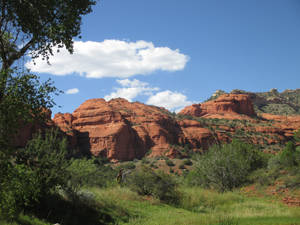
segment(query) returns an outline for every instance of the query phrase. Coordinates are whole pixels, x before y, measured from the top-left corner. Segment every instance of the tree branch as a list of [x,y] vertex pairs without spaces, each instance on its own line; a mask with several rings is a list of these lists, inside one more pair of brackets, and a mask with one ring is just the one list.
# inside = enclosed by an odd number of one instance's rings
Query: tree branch
[[8,65],[9,67],[17,60],[23,56],[26,52],[34,43],[34,37],[28,42],[27,43],[27,44],[22,47],[19,51],[14,53],[9,57],[7,61],[8,61]]

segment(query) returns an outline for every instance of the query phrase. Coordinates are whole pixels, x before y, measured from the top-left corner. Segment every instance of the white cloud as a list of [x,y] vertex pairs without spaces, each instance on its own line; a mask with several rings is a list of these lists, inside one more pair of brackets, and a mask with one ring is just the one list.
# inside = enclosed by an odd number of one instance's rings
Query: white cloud
[[115,91],[110,94],[105,96],[104,99],[109,100],[113,98],[117,98],[119,97],[127,99],[128,101],[132,101],[135,98],[140,95],[152,95],[153,93],[153,91],[157,91],[160,89],[156,87],[150,87],[148,83],[144,82],[142,82],[136,79],[132,80],[126,79],[122,79],[124,80],[117,80],[117,82],[123,87],[119,88],[115,88]]
[[[102,42],[95,42],[89,41],[85,42],[79,41],[74,42],[74,54],[69,54],[66,49],[60,49],[60,52],[49,58],[51,65],[49,65],[40,58],[35,60],[36,65],[34,65],[33,61],[26,63],[26,67],[30,69],[34,72],[44,73],[48,73],[61,76],[76,73],[89,78],[97,78],[110,77],[127,78],[136,75],[142,75],[149,74],[157,70],[168,71],[176,71],[184,69],[189,57],[181,53],[178,49],[174,50],[167,47],[155,47],[152,42],[140,41],[133,42],[117,40],[105,40]],[[56,52],[57,48],[53,50]]]
[[68,89],[68,90],[64,92],[67,94],[76,94],[80,91],[79,90],[78,88],[73,88],[72,89]]
[[181,110],[184,107],[188,105],[192,104],[192,102],[187,100],[187,97],[181,93],[175,92],[169,91],[171,90],[167,90],[165,91],[156,93],[155,95],[150,96],[146,103],[152,105],[154,105],[164,107],[169,110],[174,110],[177,112]]

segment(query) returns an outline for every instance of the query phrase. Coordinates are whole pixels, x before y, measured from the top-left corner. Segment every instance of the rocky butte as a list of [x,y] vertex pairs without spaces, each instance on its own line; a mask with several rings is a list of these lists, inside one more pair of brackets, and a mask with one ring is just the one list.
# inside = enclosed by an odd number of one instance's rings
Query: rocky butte
[[159,156],[176,157],[183,157],[187,154],[183,151],[187,147],[194,151],[205,151],[210,145],[229,141],[236,137],[255,144],[271,146],[270,151],[283,144],[300,128],[300,116],[282,116],[266,114],[257,115],[248,94],[224,94],[213,100],[200,104],[196,104],[186,107],[179,113],[175,115],[163,108],[147,105],[137,102],[129,102],[125,99],[119,98],[108,101],[101,99],[91,99],[84,102],[72,113],[57,113],[53,120],[54,124],[67,134],[73,148],[77,148],[83,153],[105,156],[112,161],[131,160],[144,157],[147,153],[149,157]]

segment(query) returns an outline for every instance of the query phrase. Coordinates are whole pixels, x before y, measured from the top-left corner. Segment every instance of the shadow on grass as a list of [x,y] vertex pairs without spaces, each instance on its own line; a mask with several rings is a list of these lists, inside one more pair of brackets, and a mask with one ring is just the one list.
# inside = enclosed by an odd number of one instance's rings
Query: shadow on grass
[[[33,209],[31,213],[35,215],[39,218],[43,220],[53,224],[58,223],[61,225],[101,225],[114,224],[115,219],[111,212],[115,210],[110,208],[102,207],[95,201],[91,199],[82,199],[78,198],[71,201],[64,198],[58,195],[51,195],[41,201],[38,208]],[[17,221],[23,225],[30,225],[32,224],[25,221]]]

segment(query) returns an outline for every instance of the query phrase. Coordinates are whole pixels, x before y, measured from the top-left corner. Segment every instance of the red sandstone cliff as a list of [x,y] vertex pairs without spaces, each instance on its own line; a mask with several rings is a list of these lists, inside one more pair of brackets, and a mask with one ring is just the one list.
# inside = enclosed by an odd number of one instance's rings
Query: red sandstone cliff
[[123,160],[129,160],[143,157],[147,151],[152,150],[152,156],[159,155],[168,150],[170,144],[177,144],[182,134],[180,128],[165,109],[146,105],[137,102],[131,103],[124,99],[119,98],[107,102],[103,99],[92,99],[85,102],[71,114],[56,114],[53,120],[56,125],[60,127],[65,131],[69,131],[77,140],[77,146],[85,150],[89,150],[94,155],[102,155],[110,159]]
[[[53,120],[55,124],[63,130],[70,138],[73,147],[78,148],[82,151],[90,152],[94,155],[101,155],[113,160],[130,160],[143,157],[147,152],[151,150],[150,156],[156,156],[165,155],[169,157],[177,157],[181,155],[180,149],[173,147],[187,145],[195,151],[201,149],[206,149],[213,143],[227,142],[236,137],[255,144],[268,144],[272,145],[284,143],[296,130],[300,128],[300,117],[293,117],[283,118],[270,115],[262,115],[261,119],[255,115],[252,103],[248,95],[244,94],[227,94],[219,97],[218,99],[201,104],[195,104],[184,109],[175,117],[163,108],[153,106],[149,106],[138,102],[131,103],[126,100],[120,98],[109,101],[102,99],[92,99],[85,102],[76,109],[72,114],[68,113],[64,114],[56,114]],[[243,132],[247,132],[252,135],[243,135]],[[210,118],[224,119],[223,120],[209,119]]]
[[210,101],[200,104],[194,104],[183,109],[179,114],[185,115],[189,115],[197,117],[216,118],[220,117],[232,119],[244,119],[244,118],[256,116],[253,106],[252,102],[247,94],[225,94],[214,100]]

